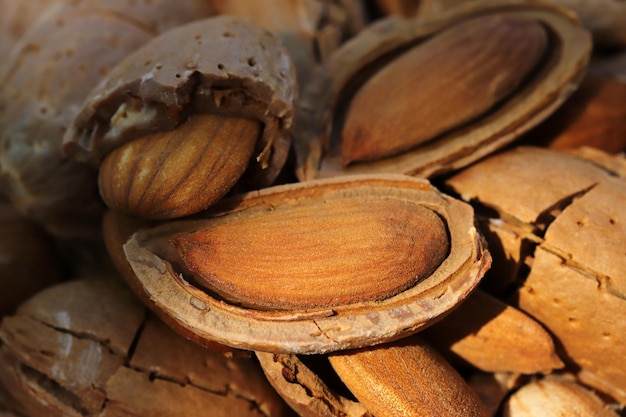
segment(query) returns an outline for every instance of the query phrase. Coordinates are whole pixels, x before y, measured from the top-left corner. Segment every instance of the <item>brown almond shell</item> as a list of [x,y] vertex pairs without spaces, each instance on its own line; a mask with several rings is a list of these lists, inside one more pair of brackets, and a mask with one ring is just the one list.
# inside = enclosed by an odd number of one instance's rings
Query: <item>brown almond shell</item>
[[[515,291],[515,305],[541,323],[553,336],[560,356],[567,366],[575,368],[581,381],[610,395],[622,404],[626,403],[626,371],[616,359],[626,356],[626,333],[624,320],[616,319],[626,316],[626,263],[624,259],[624,243],[626,239],[626,220],[623,208],[626,204],[626,182],[623,176],[623,158],[611,156],[600,151],[571,153],[533,147],[518,147],[493,156],[449,178],[446,183],[464,199],[484,208],[491,218],[478,217],[479,226],[487,238],[495,227],[518,239],[517,244],[512,246],[495,234],[490,248],[494,261],[494,269],[515,269],[513,279],[519,286]],[[508,254],[521,254],[518,258],[527,264],[521,268],[517,265],[504,265],[517,256]],[[586,160],[588,154],[594,161]]]
[[236,416],[293,416],[292,412],[267,382],[258,364],[250,357],[228,357],[202,348],[179,336],[146,310],[122,282],[112,276],[96,278],[85,276],[40,292],[22,305],[15,315],[6,318],[0,327],[0,381],[23,414],[34,417],[123,416],[197,416],[201,415],[226,416],[237,410]]
[[[294,144],[297,160],[297,175],[302,180],[322,177],[373,172],[390,172],[426,177],[432,177],[461,168],[508,144],[556,110],[577,87],[586,69],[591,51],[591,36],[571,11],[538,1],[526,2],[514,0],[505,2],[485,1],[467,3],[429,20],[413,20],[392,16],[375,22],[334,52],[326,64],[314,76],[302,95],[302,103],[297,116],[298,124]],[[375,161],[344,166],[338,150],[341,140],[337,131],[341,123],[341,109],[348,105],[347,99],[372,72],[409,47],[419,47],[419,43],[464,20],[491,14],[521,17],[539,22],[548,32],[550,45],[548,54],[531,76],[507,99],[485,114],[404,153]]]
[[[156,132],[172,130],[192,113],[205,113],[248,118],[261,121],[264,125],[263,132],[258,144],[256,175],[250,175],[263,186],[273,181],[285,162],[291,141],[292,109],[296,94],[295,69],[285,49],[271,32],[259,29],[243,18],[223,15],[197,21],[176,27],[153,39],[120,62],[90,93],[64,137],[64,150],[71,158],[96,164],[112,149],[135,138]],[[119,116],[126,107],[130,114],[119,124]]]
[[[175,221],[134,233],[123,248],[138,282],[132,284],[132,288],[142,288],[141,296],[153,310],[180,332],[197,341],[211,340],[233,347],[261,351],[295,353],[320,353],[371,345],[407,336],[432,323],[460,303],[475,287],[490,264],[491,260],[473,223],[473,212],[468,205],[438,192],[428,181],[407,176],[390,174],[339,178],[276,186],[249,193],[223,202],[231,205],[228,209],[216,210],[205,219]],[[242,307],[211,295],[192,284],[189,279],[175,269],[171,260],[161,258],[148,247],[148,241],[169,236],[183,230],[198,230],[211,223],[211,217],[263,215],[263,212],[282,206],[294,206],[312,204],[319,200],[342,199],[348,195],[364,199],[398,199],[430,209],[442,219],[449,235],[450,249],[448,254],[431,275],[398,294],[383,300],[324,306],[310,309],[264,310]],[[242,253],[242,262],[247,261]]]

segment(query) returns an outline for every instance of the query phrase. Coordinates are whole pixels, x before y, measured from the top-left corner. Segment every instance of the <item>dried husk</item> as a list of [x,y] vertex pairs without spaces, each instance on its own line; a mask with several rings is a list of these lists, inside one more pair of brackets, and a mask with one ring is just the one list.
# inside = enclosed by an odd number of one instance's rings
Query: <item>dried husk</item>
[[[468,206],[437,192],[426,180],[394,175],[350,177],[276,186],[224,200],[222,205],[201,219],[180,220],[136,232],[123,247],[137,281],[131,286],[142,290],[139,295],[166,321],[178,331],[193,339],[212,340],[232,347],[273,352],[304,353],[320,353],[375,344],[404,337],[430,324],[462,301],[474,288],[490,264],[490,259],[473,225],[473,213]],[[432,274],[399,293],[379,301],[364,301],[337,305],[331,300],[324,306],[280,310],[247,308],[204,291],[195,284],[191,277],[179,272],[174,259],[152,248],[150,243],[166,240],[174,234],[199,230],[230,217],[261,216],[275,210],[290,210],[330,201],[339,203],[345,199],[356,199],[364,203],[393,199],[432,210],[444,223],[449,235],[450,249],[448,255]],[[293,225],[288,223],[275,231],[286,239],[298,239],[297,223]],[[263,254],[243,252],[238,262],[253,262]],[[331,288],[325,290],[332,292],[332,285],[343,286],[341,282],[333,283],[329,276]],[[327,251],[342,251],[329,243]],[[288,257],[291,248],[287,244],[283,250]],[[281,291],[269,287],[267,291]],[[372,282],[372,289],[379,284]]]
[[229,358],[201,348],[177,335],[145,310],[129,290],[118,281],[110,278],[106,279],[86,278],[53,287],[38,294],[20,307],[16,315],[5,318],[0,329],[2,344],[0,351],[0,381],[18,405],[19,411],[32,417],[125,416],[200,416],[208,414],[218,416],[292,416],[292,412],[269,385],[257,363],[248,357]]
[[[431,20],[422,21],[390,17],[378,21],[366,28],[336,51],[326,64],[314,77],[303,93],[301,110],[297,116],[295,147],[297,159],[297,175],[302,180],[322,177],[369,172],[392,172],[429,177],[460,168],[511,142],[552,113],[576,88],[585,71],[591,50],[590,35],[581,25],[573,13],[553,5],[536,2],[509,1],[505,2],[471,2]],[[401,50],[414,45],[444,29],[469,18],[497,13],[528,18],[541,23],[549,31],[550,49],[540,66],[509,98],[492,110],[472,121],[402,154],[371,162],[343,166],[337,149],[341,140],[337,137],[341,118],[341,109],[350,104],[344,102],[373,68],[378,68]],[[380,105],[393,106],[392,101]]]
[[[479,223],[487,238],[497,242],[489,247],[494,257],[494,266],[507,271],[507,265],[499,265],[512,254],[525,261],[527,266],[513,265],[508,281],[522,287],[516,291],[515,305],[539,321],[554,335],[561,358],[577,371],[578,377],[585,383],[612,396],[622,404],[626,403],[626,374],[619,358],[626,356],[625,323],[615,318],[626,315],[626,266],[623,249],[626,233],[623,207],[626,203],[626,180],[619,176],[620,158],[615,158],[615,164],[590,162],[582,157],[541,148],[521,147],[490,158],[450,178],[447,183],[466,200],[471,200],[486,209],[479,218]],[[514,246],[508,246],[509,241],[499,240],[493,229],[517,236]],[[602,153],[596,149],[592,154]]]

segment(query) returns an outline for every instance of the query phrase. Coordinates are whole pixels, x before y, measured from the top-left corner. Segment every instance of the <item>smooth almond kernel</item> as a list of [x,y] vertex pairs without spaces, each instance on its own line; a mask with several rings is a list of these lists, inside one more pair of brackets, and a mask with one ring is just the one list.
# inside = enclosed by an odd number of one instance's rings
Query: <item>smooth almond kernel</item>
[[430,275],[446,257],[450,248],[446,226],[437,214],[425,207],[394,199],[370,199],[366,201],[347,197],[335,200],[314,200],[306,205],[296,206],[286,204],[255,216],[234,215],[208,220],[202,230],[175,234],[169,238],[168,249],[175,248],[177,253],[167,255],[179,258],[185,270],[193,275],[200,285],[236,303],[261,309],[301,309],[334,306],[385,299],[399,293]]
[[468,20],[418,45],[394,60],[370,78],[357,92],[349,105],[342,133],[342,160],[345,165],[355,162],[376,160],[403,152],[428,141],[483,114],[504,98],[511,94],[539,63],[546,52],[548,41],[545,29],[537,22],[520,17],[491,15]]
[[228,192],[246,170],[261,130],[260,122],[249,119],[203,114],[193,116],[172,131],[154,133],[129,142],[115,149],[107,155],[100,167],[99,180],[101,197],[109,207],[131,215],[151,219],[164,219],[181,217],[204,210]]

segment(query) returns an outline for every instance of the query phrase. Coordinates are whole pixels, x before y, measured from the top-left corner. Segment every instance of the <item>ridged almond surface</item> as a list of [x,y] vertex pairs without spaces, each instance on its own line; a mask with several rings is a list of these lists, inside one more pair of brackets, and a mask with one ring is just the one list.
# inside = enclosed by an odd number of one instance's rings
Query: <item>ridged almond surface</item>
[[205,114],[193,116],[172,131],[154,133],[129,142],[115,149],[106,156],[100,168],[99,178],[100,192],[108,207],[139,217],[153,219],[163,219],[181,217],[201,211],[226,194],[246,170],[261,130],[260,122],[254,120]]
[[345,164],[356,161],[376,160],[404,151],[427,141],[482,114],[511,93],[540,62],[546,51],[548,41],[545,29],[538,22],[519,17],[491,15],[467,20],[416,46],[397,58],[370,78],[358,91],[349,106],[343,130],[342,155]]
[[378,417],[419,416],[460,417],[475,417],[487,415],[477,396],[460,376],[434,349],[412,337],[410,342],[406,341],[399,343],[329,355],[330,363],[342,380],[359,401],[374,415]]
[[313,200],[295,207],[284,205],[254,216],[233,216],[206,222],[202,230],[176,235],[170,238],[185,266],[196,278],[198,283],[234,302],[266,309],[286,309],[326,307],[386,299],[426,278],[438,267],[448,254],[449,244],[446,226],[437,214],[427,208],[403,200],[371,197],[367,199],[347,196],[343,199]]
[[[438,192],[426,180],[400,175],[372,175],[320,180],[275,186],[223,199],[200,216],[168,222],[135,232],[124,245],[124,253],[133,270],[132,287],[166,321],[189,338],[215,341],[235,348],[278,353],[321,353],[376,344],[410,335],[460,303],[477,284],[492,261],[475,229],[473,213],[469,206]],[[190,267],[199,267],[191,274]]]

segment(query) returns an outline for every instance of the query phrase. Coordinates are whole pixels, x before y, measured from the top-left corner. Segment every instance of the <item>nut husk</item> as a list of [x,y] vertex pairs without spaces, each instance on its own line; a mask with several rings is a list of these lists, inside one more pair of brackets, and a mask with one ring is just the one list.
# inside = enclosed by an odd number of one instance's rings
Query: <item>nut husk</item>
[[268,384],[258,364],[248,357],[228,357],[205,350],[177,335],[150,314],[118,280],[87,277],[47,289],[23,304],[15,315],[5,318],[0,328],[1,347],[0,352],[0,381],[18,404],[20,411],[32,417],[117,416],[199,416],[209,414],[217,416],[291,416],[292,412]]
[[[233,347],[273,352],[318,353],[375,344],[409,335],[428,325],[462,301],[477,284],[490,264],[490,258],[473,226],[473,213],[468,206],[437,192],[427,181],[406,176],[383,175],[348,177],[277,186],[223,200],[219,207],[199,219],[175,221],[135,233],[124,246],[126,256],[135,274],[133,288],[142,288],[140,296],[165,320],[189,338],[211,340]],[[352,237],[341,223],[356,214],[366,225],[369,219],[377,220],[370,233],[386,228],[385,219],[368,210],[368,205],[376,206],[393,202],[392,207],[406,206],[405,218],[393,227],[402,232],[402,222],[412,221],[410,208],[422,208],[438,216],[446,229],[449,251],[441,260],[435,255],[435,270],[412,281],[409,286],[369,299],[379,285],[375,280],[365,285],[365,298],[335,300],[332,296],[334,288],[339,292],[348,284],[342,279],[334,280],[334,275],[317,277],[329,287],[322,290],[326,297],[313,305],[290,304],[290,291],[298,296],[299,286],[307,284],[287,275],[264,289],[258,289],[260,299],[270,293],[270,306],[242,306],[238,301],[221,297],[214,291],[204,291],[191,271],[198,265],[195,261],[182,257],[168,239],[178,235],[201,236],[211,229],[235,220],[245,225],[251,219],[259,223],[272,216],[279,219],[279,226],[266,231],[268,242],[278,239],[284,244],[281,249],[286,260],[265,258],[264,239],[252,227],[240,243],[261,238],[260,243],[249,242],[254,250],[242,250],[236,261],[243,273],[233,272],[233,279],[244,283],[255,268],[262,274],[298,258],[305,263],[299,266],[304,271],[318,263],[331,272],[344,248],[333,243],[334,237],[345,243]],[[324,211],[324,206],[331,207],[326,216],[336,216],[329,225],[338,230],[336,235],[320,232],[320,240],[299,234],[324,227],[323,216],[309,217],[302,215],[318,209]],[[391,254],[387,266],[377,270],[381,278],[393,271],[412,270],[410,263]],[[365,256],[356,256],[349,267],[357,271],[365,265],[372,266]],[[270,308],[273,296],[284,296],[286,304],[278,309]],[[309,253],[307,245],[297,244],[303,239],[314,243],[319,253]],[[356,202],[361,213],[342,212],[342,207],[352,207]],[[226,233],[223,242],[216,242],[218,252],[230,244]],[[392,250],[402,259],[413,249]],[[202,273],[212,279],[211,268]],[[345,261],[335,265],[346,265]]]
[[[301,180],[321,177],[368,172],[391,172],[430,177],[460,168],[511,142],[553,112],[576,88],[587,66],[591,49],[590,35],[571,12],[549,4],[511,1],[507,2],[472,2],[441,15],[437,19],[421,21],[391,17],[375,22],[337,50],[303,92],[302,105],[297,117],[299,126],[294,143],[297,157],[297,174]],[[344,166],[341,162],[342,157],[338,149],[341,143],[337,131],[342,122],[340,110],[350,105],[344,102],[370,73],[392,59],[409,46],[419,48],[420,43],[444,30],[469,19],[488,15],[508,16],[536,21],[546,29],[550,42],[546,56],[526,81],[506,99],[490,111],[467,123],[396,156]],[[393,101],[382,105],[392,107]]]

